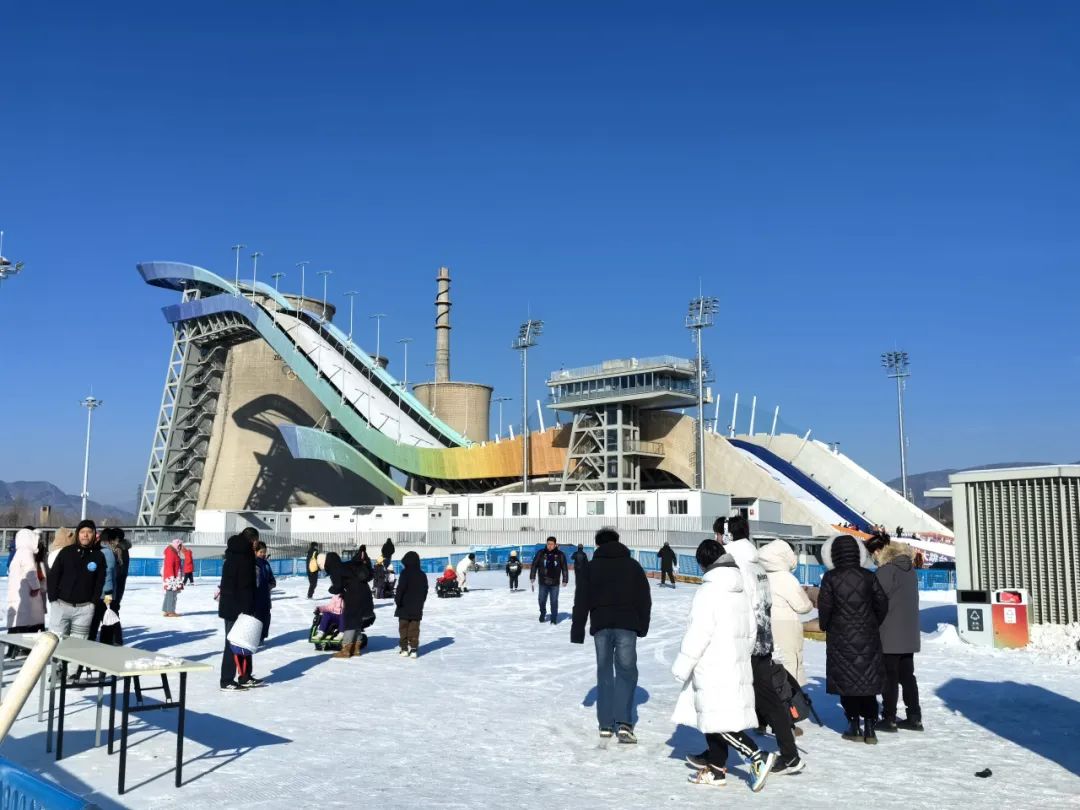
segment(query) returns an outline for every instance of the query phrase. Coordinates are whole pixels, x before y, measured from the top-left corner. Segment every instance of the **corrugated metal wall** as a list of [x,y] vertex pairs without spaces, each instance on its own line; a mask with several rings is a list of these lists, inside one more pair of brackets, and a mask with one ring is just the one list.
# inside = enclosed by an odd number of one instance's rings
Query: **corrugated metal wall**
[[1048,477],[1007,480],[966,482],[964,486],[973,586],[978,589],[1025,588],[1031,594],[1033,620],[1037,623],[1068,623],[1080,621],[1080,478]]

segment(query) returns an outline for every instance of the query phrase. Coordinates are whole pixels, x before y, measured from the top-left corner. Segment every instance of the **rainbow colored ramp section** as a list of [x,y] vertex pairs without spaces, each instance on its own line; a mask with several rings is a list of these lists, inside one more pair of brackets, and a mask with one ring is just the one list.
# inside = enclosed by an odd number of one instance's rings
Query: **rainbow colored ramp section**
[[[477,446],[442,421],[336,327],[263,283],[236,285],[203,268],[177,262],[146,262],[136,266],[147,284],[184,292],[182,302],[163,308],[168,322],[185,333],[191,341],[209,342],[241,339],[263,339],[318,399],[344,433],[344,439],[313,429],[284,424],[278,426],[295,457],[324,460],[355,472],[395,501],[406,492],[391,478],[391,468],[433,486],[479,490],[511,482],[521,476],[521,439]],[[559,429],[533,435],[530,441],[530,475],[545,476],[562,472],[566,450],[554,445]]]

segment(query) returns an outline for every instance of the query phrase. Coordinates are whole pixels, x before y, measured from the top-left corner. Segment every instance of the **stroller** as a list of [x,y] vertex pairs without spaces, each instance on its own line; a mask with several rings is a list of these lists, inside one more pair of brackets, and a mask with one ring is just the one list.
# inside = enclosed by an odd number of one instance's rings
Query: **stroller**
[[459,598],[463,595],[458,581],[456,573],[452,567],[448,566],[443,575],[436,580],[436,595],[440,598]]
[[[315,608],[308,642],[313,644],[317,652],[336,652],[341,650],[341,635],[335,622],[324,636],[318,629],[322,618],[325,614]],[[366,634],[361,632],[359,639],[361,650],[365,649],[368,643],[368,638]]]

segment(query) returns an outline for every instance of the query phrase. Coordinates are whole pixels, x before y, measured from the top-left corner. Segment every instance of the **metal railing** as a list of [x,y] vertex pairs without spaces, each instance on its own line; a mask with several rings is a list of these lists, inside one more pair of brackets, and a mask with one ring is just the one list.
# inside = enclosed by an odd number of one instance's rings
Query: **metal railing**
[[694,361],[669,355],[612,360],[599,364],[568,369],[563,369],[550,373],[549,382],[567,381],[579,377],[593,376],[620,373],[640,373],[652,370],[675,369],[693,374],[696,369]]

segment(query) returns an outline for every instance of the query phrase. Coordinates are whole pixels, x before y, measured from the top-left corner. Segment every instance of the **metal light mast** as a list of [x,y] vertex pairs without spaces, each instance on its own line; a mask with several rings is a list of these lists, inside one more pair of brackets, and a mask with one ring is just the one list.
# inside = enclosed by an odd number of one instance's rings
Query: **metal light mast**
[[351,342],[353,338],[354,310],[354,302],[355,296],[359,294],[359,291],[352,290],[344,293],[345,296],[349,298],[349,324],[348,337]]
[[377,331],[376,340],[376,346],[375,359],[377,365],[381,354],[381,320],[386,317],[387,317],[385,313],[375,313],[368,316],[372,319],[376,320],[376,327]]
[[328,276],[332,274],[333,270],[325,270],[317,272],[317,275],[323,276],[323,290],[322,313],[322,320],[326,321],[327,299],[327,284]]
[[84,468],[83,485],[81,495],[81,515],[80,520],[85,520],[87,515],[88,491],[88,475],[91,437],[92,415],[95,409],[103,405],[103,401],[91,395],[82,400],[80,404],[88,409],[84,462]]
[[536,345],[536,339],[543,331],[543,321],[531,319],[525,322],[520,326],[518,336],[514,341],[511,348],[521,352],[523,377],[522,416],[523,420],[522,427],[523,447],[522,470],[522,492],[527,494],[528,488],[529,446],[529,436],[527,425],[528,392],[527,359],[528,350]]
[[909,367],[909,354],[905,351],[890,351],[881,354],[882,364],[886,369],[888,378],[896,379],[898,411],[898,427],[899,433],[902,495],[906,501],[909,496],[906,468],[906,446],[904,426],[903,396],[906,385],[905,381],[910,376]]
[[240,251],[247,247],[243,244],[236,244],[231,247],[235,255],[235,274],[234,285],[236,289],[236,294],[239,295],[239,265]]
[[414,341],[409,336],[396,340],[397,343],[403,344],[404,354],[403,374],[402,385],[403,389],[407,390],[408,366],[408,344]]
[[705,477],[704,442],[704,381],[705,375],[702,351],[702,329],[714,325],[714,317],[718,310],[718,298],[699,296],[690,301],[685,322],[685,327],[693,331],[695,339],[697,360],[696,365],[698,407],[697,432],[697,462],[695,466],[696,484],[698,489],[704,490],[706,485]]
[[506,402],[512,401],[512,398],[508,396],[500,396],[494,398],[492,401],[498,404],[499,422],[499,428],[497,436],[501,437],[503,426],[503,403]]

